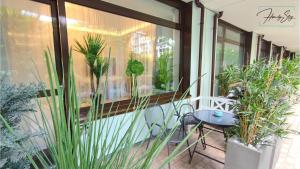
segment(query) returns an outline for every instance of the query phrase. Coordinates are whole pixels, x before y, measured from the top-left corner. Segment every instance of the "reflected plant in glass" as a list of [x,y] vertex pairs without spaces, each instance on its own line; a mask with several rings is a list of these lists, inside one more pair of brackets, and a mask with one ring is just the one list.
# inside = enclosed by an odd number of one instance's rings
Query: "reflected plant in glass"
[[144,70],[144,66],[142,62],[139,61],[133,57],[134,55],[132,52],[130,58],[128,61],[126,71],[126,75],[130,77],[131,79],[131,96],[135,98],[136,97],[138,97],[138,90],[137,77],[143,74]]
[[90,34],[90,33],[83,37],[84,43],[82,44],[77,40],[75,40],[75,51],[79,52],[84,55],[87,63],[90,68],[90,75],[91,89],[94,94],[96,90],[94,84],[94,75],[96,76],[97,86],[98,89],[99,81],[100,77],[108,70],[108,67],[109,63],[107,59],[103,58],[102,53],[105,47],[105,41],[102,36],[101,34]]
[[240,75],[238,66],[233,65],[229,65],[220,73],[216,76],[216,80],[217,78],[219,82],[220,91],[221,96],[227,96],[230,90],[231,89],[236,85],[234,84],[238,81],[239,73]]
[[171,85],[173,73],[173,69],[172,62],[173,53],[169,51],[162,53],[158,58],[157,63],[157,67],[155,79],[155,87],[158,89],[169,91],[171,89]]

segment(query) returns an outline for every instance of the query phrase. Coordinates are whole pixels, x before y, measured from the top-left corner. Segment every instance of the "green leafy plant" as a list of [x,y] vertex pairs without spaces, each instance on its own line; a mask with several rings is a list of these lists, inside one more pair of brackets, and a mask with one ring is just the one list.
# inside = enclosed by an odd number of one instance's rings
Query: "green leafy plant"
[[[109,65],[108,59],[101,57],[97,57],[97,58],[94,63],[93,70],[94,75],[95,73],[96,78],[97,90],[99,87],[99,85],[102,74],[103,76],[107,71],[108,73]],[[109,49],[109,58],[111,54],[110,50]]]
[[227,96],[230,90],[234,85],[237,81],[239,77],[239,69],[238,67],[233,65],[230,65],[226,67],[221,73],[216,76],[216,80],[217,78],[219,82],[220,92],[221,96]]
[[[26,133],[22,132],[20,127],[22,116],[24,120],[28,114],[36,111],[32,102],[35,97],[37,92],[43,86],[36,84],[30,84],[26,85],[24,84],[16,85],[11,82],[9,78],[8,74],[0,72],[0,115],[1,113],[0,122],[0,168],[15,168],[13,169],[22,168],[30,168],[30,161],[26,157],[28,153],[33,155],[36,151],[35,146],[30,145],[30,140],[33,135],[37,135],[38,133],[35,134],[31,133]],[[3,119],[16,132],[12,133],[6,128]],[[27,145],[26,149],[22,148],[19,144]]]
[[[47,168],[68,169],[72,168],[91,169],[130,169],[134,168],[139,169],[149,169],[155,159],[162,151],[177,128],[180,120],[176,123],[169,134],[164,133],[168,125],[162,125],[160,130],[146,151],[143,145],[143,141],[137,145],[139,137],[144,134],[149,135],[153,128],[149,131],[145,130],[146,124],[144,126],[140,124],[140,120],[143,116],[143,112],[148,110],[150,97],[144,97],[140,98],[132,113],[122,116],[113,116],[117,113],[111,107],[109,111],[105,112],[103,99],[101,104],[98,91],[93,99],[86,118],[82,119],[80,111],[80,103],[76,89],[72,58],[70,62],[68,74],[68,82],[67,86],[61,86],[58,75],[56,71],[56,67],[51,60],[50,52],[46,50],[45,55],[50,87],[49,92],[51,96],[46,91],[43,91],[46,97],[47,108],[44,108],[39,101],[37,103],[40,109],[42,120],[34,122],[45,132],[42,138],[47,146],[48,152],[48,156],[42,151],[35,155],[37,162],[33,160],[33,156],[30,154],[26,154],[34,169]],[[186,139],[195,131],[196,127],[172,152],[163,162],[159,168],[162,169],[175,157],[187,149],[182,150],[182,146],[186,144]],[[174,109],[169,109],[166,113],[166,120],[164,124],[168,124],[172,119],[174,113]],[[177,104],[179,106],[189,91],[187,90]],[[139,71],[131,71],[131,73],[140,74],[142,69],[140,64],[136,64],[140,66]],[[15,132],[7,122],[5,125],[13,134]],[[51,119],[46,116],[48,108],[50,111]],[[64,90],[69,90],[66,96]],[[106,91],[106,86],[99,86],[104,88]],[[100,97],[106,97],[105,93]],[[126,111],[131,107],[130,103]],[[33,141],[32,145],[37,146]],[[24,147],[24,143],[19,146]],[[110,119],[104,118],[111,116]],[[108,77],[106,76],[106,82]],[[67,116],[67,110],[69,115]],[[189,146],[193,146],[194,143]]]
[[165,53],[161,54],[157,61],[157,67],[155,79],[155,87],[158,89],[165,90],[169,90],[171,89],[172,75],[173,77],[172,71],[173,73],[172,65],[171,61],[173,54],[172,52],[163,52]]
[[287,121],[287,118],[292,114],[289,110],[291,103],[291,97],[297,90],[300,83],[300,63],[298,58],[293,60],[283,60],[282,64],[280,65],[275,62],[270,62],[267,64],[261,61],[250,65],[242,69],[240,69],[234,74],[239,76],[231,78],[237,79],[243,91],[241,97],[237,100],[239,101],[236,107],[238,111],[237,116],[239,121],[236,127],[231,131],[231,135],[237,136],[241,141],[247,145],[251,144],[252,145],[262,144],[267,141],[267,138],[272,135],[283,137],[289,132]]
[[132,81],[131,84],[131,96],[134,97],[138,97],[138,91],[137,87],[138,87],[137,81],[137,77],[143,74],[144,71],[144,67],[143,63],[133,58],[132,54],[127,64],[126,75],[130,77]]
[[90,68],[90,75],[91,89],[94,94],[95,92],[94,79],[94,75],[95,73],[97,83],[97,87],[98,89],[99,81],[100,77],[107,71],[108,71],[109,64],[108,60],[102,57],[101,55],[105,47],[105,42],[101,35],[99,34],[87,34],[84,38],[84,44],[82,44],[78,41],[76,39],[75,44],[75,51],[79,52],[85,56],[86,61]]

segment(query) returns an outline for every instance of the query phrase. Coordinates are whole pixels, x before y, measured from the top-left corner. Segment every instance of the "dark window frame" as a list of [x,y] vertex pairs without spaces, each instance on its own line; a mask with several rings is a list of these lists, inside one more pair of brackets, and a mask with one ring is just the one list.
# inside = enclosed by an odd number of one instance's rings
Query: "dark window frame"
[[[220,19],[218,25],[218,27],[221,26],[223,27],[223,32],[222,30],[223,35],[221,36],[217,36],[217,43],[221,43],[222,45],[222,57],[221,62],[223,65],[224,61],[224,51],[225,43],[227,43],[240,46],[240,47],[244,48],[244,54],[243,61],[244,65],[246,65],[245,62],[247,59],[246,52],[246,48],[247,34],[248,32],[237,27],[225,21]],[[237,33],[241,34],[242,37],[243,35],[244,41],[245,42],[240,42],[229,39],[226,38],[226,29],[228,29]]]
[[[269,61],[271,54],[271,49],[272,45],[271,41],[268,41],[264,39],[261,39],[261,40],[260,44],[261,43],[260,47],[259,51],[260,49],[260,54],[259,58],[262,59],[264,59],[266,63]],[[267,56],[262,56],[262,54],[263,53]]]
[[[221,72],[223,69],[224,57],[225,43],[227,43],[239,46],[243,48],[244,50],[243,57],[243,61],[242,66],[249,64],[249,59],[247,56],[247,52],[250,52],[251,48],[251,43],[248,43],[248,41],[252,41],[252,33],[244,30],[221,19],[219,19],[218,24],[218,29],[221,25],[222,29],[222,36],[217,35],[217,43],[221,43],[222,47],[221,52]],[[241,34],[243,41],[244,42],[240,41],[240,42],[229,39],[226,38],[226,31],[227,29],[237,33]],[[213,62],[212,65],[213,65],[212,74],[211,91],[211,93],[212,97],[215,93],[215,91],[214,89],[216,80],[215,79],[215,71],[217,66],[215,62]]]
[[280,58],[281,51],[281,47],[277,45],[273,44],[272,45],[272,53],[271,58],[272,56],[273,60],[279,60]]
[[[50,5],[51,11],[53,31],[53,36],[55,56],[55,61],[58,75],[61,84],[68,85],[68,80],[67,75],[69,56],[68,40],[66,20],[65,1],[86,7],[119,15],[152,23],[170,28],[175,29],[180,31],[180,55],[179,74],[179,78],[181,81],[178,92],[171,92],[150,96],[150,103],[158,102],[162,104],[170,102],[173,98],[177,100],[182,97],[185,91],[189,88],[190,82],[190,71],[191,39],[191,33],[192,3],[186,3],[179,0],[155,0],[161,3],[171,6],[179,10],[179,21],[178,23],[167,20],[147,14],[123,7],[106,2],[97,0],[88,0],[90,1],[82,0],[28,0]],[[125,113],[134,109],[130,102],[131,99],[115,101],[114,103],[104,103],[104,110],[107,111],[110,109],[113,111],[118,111],[113,115]],[[52,96],[49,90],[47,90],[45,95],[43,91],[38,92],[38,97]],[[81,107],[82,118],[85,118],[89,107]],[[67,97],[65,97],[65,106],[68,107],[68,102]],[[65,87],[65,96],[68,95],[68,91]],[[68,112],[65,113],[68,117]],[[189,91],[187,95],[189,97]]]
[[288,50],[284,50],[283,54],[283,58],[286,59],[292,58],[291,57],[291,52]]

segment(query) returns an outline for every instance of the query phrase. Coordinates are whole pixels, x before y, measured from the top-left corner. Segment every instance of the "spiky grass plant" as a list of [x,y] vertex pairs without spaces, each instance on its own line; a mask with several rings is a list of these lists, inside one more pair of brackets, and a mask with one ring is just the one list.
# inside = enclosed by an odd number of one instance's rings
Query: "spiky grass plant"
[[[167,125],[162,125],[160,130],[150,146],[146,151],[143,145],[143,140],[140,144],[136,144],[139,136],[144,135],[146,125],[137,127],[139,124],[144,112],[148,111],[149,103],[149,97],[140,98],[135,106],[132,114],[119,117],[113,116],[116,112],[111,107],[109,112],[104,112],[104,100],[99,97],[105,98],[105,95],[100,95],[97,93],[92,102],[86,119],[80,119],[80,102],[76,90],[72,59],[70,62],[68,74],[68,82],[67,86],[63,86],[59,83],[59,79],[54,65],[51,59],[49,51],[45,51],[45,56],[49,78],[50,90],[51,98],[45,92],[47,104],[50,110],[51,116],[51,121],[46,116],[46,111],[38,101],[38,103],[42,117],[42,121],[36,121],[40,128],[46,133],[43,138],[47,146],[48,155],[42,151],[35,156],[38,162],[34,161],[32,156],[28,153],[28,157],[35,169],[40,168],[38,165],[39,162],[42,168],[49,168],[53,167],[59,169],[123,169],[145,169],[150,168],[155,159],[165,146],[180,123],[175,124],[170,133],[165,133]],[[174,157],[187,149],[181,149],[194,130],[172,151],[172,152],[161,164],[160,168],[164,168]],[[169,124],[174,113],[170,107],[166,114],[166,120],[164,124]],[[106,76],[106,83],[100,87],[107,88],[107,73]],[[181,103],[187,92],[186,91],[177,105]],[[150,131],[146,130],[146,136],[152,129],[150,127]],[[67,89],[67,96],[63,95]],[[6,123],[7,129],[11,127]],[[112,116],[107,120],[106,116]],[[129,106],[126,112],[129,112]],[[69,115],[66,116],[67,111]]]

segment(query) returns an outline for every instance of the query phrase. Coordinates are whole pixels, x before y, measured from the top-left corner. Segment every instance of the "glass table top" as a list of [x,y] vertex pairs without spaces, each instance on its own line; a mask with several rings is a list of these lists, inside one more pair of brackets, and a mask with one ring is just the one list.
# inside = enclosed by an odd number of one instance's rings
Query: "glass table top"
[[194,113],[194,117],[198,120],[204,123],[211,125],[223,127],[231,127],[235,125],[237,121],[236,117],[235,119],[235,114],[227,112],[222,112],[223,114],[222,116],[218,117],[215,115],[215,111],[219,111],[220,112],[219,110],[199,110]]

